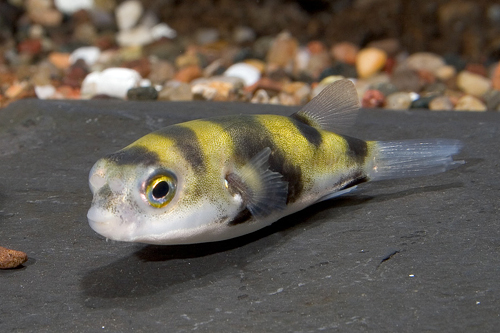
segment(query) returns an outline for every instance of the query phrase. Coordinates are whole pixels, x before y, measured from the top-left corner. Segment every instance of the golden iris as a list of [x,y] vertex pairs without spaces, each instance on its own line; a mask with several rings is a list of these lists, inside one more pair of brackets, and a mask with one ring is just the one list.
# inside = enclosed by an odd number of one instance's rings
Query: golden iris
[[173,177],[166,175],[157,175],[149,180],[146,185],[145,194],[147,200],[150,205],[156,208],[160,208],[164,207],[171,201],[174,196],[176,187],[175,180]]

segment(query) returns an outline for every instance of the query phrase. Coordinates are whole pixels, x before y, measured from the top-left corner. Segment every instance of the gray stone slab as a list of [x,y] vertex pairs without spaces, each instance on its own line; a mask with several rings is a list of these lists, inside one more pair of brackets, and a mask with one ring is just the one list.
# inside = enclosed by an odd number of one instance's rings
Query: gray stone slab
[[257,233],[225,242],[185,246],[153,246],[106,241],[89,228],[85,217],[91,198],[87,183],[88,171],[97,159],[124,146],[154,129],[194,118],[236,113],[292,113],[294,108],[227,103],[163,103],[108,101],[52,101],[22,100],[0,111],[0,245],[27,252],[30,259],[22,268],[0,272],[0,331],[133,332],[185,332],[195,330],[205,332],[267,331],[272,332],[353,331],[495,331],[500,323],[500,292],[499,153],[498,149],[500,113],[457,113],[449,112],[364,110],[349,135],[367,139],[392,139],[441,137],[462,139],[465,146],[459,157],[468,161],[464,166],[443,174],[423,178],[363,184],[358,192],[343,198],[321,203],[288,217]]

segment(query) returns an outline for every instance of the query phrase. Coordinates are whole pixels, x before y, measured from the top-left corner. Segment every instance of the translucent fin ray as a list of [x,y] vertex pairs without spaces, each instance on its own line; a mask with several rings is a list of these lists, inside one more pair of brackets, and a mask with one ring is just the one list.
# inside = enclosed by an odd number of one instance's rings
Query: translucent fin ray
[[457,140],[445,139],[433,139],[429,140],[411,140],[399,141],[377,142],[372,164],[367,172],[370,181],[430,175],[443,172],[465,163],[464,161],[454,161],[452,156],[458,153],[462,146],[461,142]]
[[252,215],[258,218],[266,217],[276,210],[283,210],[286,206],[286,202],[288,194],[288,183],[282,180],[282,174],[269,170],[269,159],[271,152],[270,148],[266,147],[252,158],[248,163],[244,165],[241,169],[229,174],[226,178],[230,190],[240,194],[246,206]]
[[292,117],[316,128],[333,132],[342,132],[349,128],[354,124],[360,104],[356,88],[350,80],[342,79],[332,83],[325,88],[299,111],[293,114]]

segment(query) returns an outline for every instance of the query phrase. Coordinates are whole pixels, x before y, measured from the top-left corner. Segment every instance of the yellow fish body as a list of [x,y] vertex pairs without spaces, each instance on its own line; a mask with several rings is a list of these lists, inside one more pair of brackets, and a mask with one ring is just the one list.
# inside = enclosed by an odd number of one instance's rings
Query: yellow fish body
[[332,131],[350,122],[359,106],[356,90],[349,80],[341,80],[330,85],[300,111],[289,117],[274,115],[238,115],[191,121],[167,127],[147,135],[121,150],[98,161],[90,171],[89,182],[94,197],[88,216],[90,226],[101,235],[116,240],[157,244],[182,244],[219,241],[249,233],[269,225],[282,217],[300,210],[312,204],[341,195],[355,188],[357,184],[367,181],[424,175],[445,171],[457,163],[450,157],[459,151],[460,143],[455,140],[438,139],[423,141],[406,141],[388,142],[366,141],[337,134]]

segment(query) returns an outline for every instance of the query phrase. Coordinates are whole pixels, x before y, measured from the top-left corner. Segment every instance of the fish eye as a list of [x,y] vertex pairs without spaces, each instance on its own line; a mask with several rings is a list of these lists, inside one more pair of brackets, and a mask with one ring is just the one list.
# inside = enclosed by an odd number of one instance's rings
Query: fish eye
[[162,208],[166,206],[172,199],[174,197],[176,186],[175,178],[170,175],[156,175],[151,178],[145,183],[144,197],[148,204],[156,208]]

